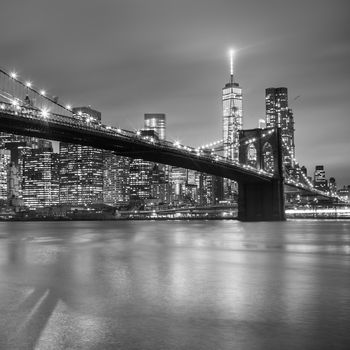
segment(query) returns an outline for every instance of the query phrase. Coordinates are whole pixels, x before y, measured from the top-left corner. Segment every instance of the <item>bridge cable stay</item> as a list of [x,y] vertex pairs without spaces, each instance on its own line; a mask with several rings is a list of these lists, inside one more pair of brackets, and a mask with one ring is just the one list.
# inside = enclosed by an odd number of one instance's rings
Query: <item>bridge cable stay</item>
[[34,87],[32,82],[28,81],[24,83],[19,80],[16,72],[8,73],[0,68],[0,100],[14,104],[22,105],[36,108],[40,110],[46,110],[54,113],[68,116],[72,116],[72,112],[69,108],[58,103],[57,98],[48,96],[45,90],[38,90]]

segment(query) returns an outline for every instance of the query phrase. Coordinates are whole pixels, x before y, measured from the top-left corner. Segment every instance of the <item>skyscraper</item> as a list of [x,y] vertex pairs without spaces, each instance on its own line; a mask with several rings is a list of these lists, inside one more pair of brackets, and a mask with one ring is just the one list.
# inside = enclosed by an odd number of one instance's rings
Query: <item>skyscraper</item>
[[103,154],[103,203],[111,205],[116,205],[124,203],[129,202],[130,196],[129,175],[130,159],[126,157],[119,156],[110,151],[104,151]]
[[294,120],[292,110],[288,106],[288,92],[287,88],[283,87],[277,88],[267,88],[265,92],[266,120],[266,127],[281,127],[282,140],[284,141],[284,152],[283,154],[284,164],[294,169],[295,148],[294,139]]
[[241,130],[243,126],[243,117],[242,94],[242,90],[238,83],[234,81],[233,62],[233,50],[230,53],[230,80],[225,86],[222,91],[223,115],[223,135],[224,157],[230,160],[238,161],[239,157],[239,130]]
[[23,200],[25,205],[31,209],[42,208],[53,204],[57,204],[57,183],[52,182],[53,168],[53,153],[52,146],[46,141],[43,146],[36,149],[31,149],[24,155],[23,172]]
[[8,198],[8,175],[11,157],[11,155],[10,150],[2,149],[0,149],[0,200],[2,200],[6,201]]
[[[67,204],[85,204],[102,203],[103,199],[103,163],[102,150],[94,148],[89,146],[72,144],[61,142],[60,145],[60,203]],[[73,109],[73,113],[77,114],[82,117],[87,116],[91,117],[97,121],[101,120],[101,113],[88,107],[77,107]]]
[[319,190],[324,191],[325,191],[328,189],[327,182],[325,175],[324,165],[316,165],[314,175],[314,187]]
[[[131,162],[130,169],[130,181],[131,199],[140,199],[142,200],[152,198],[156,198],[163,203],[169,201],[170,194],[168,173],[169,175],[169,166],[145,161],[141,159],[135,159]],[[144,114],[144,129],[140,134],[148,137],[148,132],[153,132],[152,136],[149,137],[157,138],[161,140],[165,140],[166,134],[166,115],[162,113],[155,113],[151,114]]]
[[165,140],[166,136],[166,118],[165,114],[159,113],[155,113],[151,114],[144,114],[144,128],[147,130],[153,130],[157,133],[160,140]]

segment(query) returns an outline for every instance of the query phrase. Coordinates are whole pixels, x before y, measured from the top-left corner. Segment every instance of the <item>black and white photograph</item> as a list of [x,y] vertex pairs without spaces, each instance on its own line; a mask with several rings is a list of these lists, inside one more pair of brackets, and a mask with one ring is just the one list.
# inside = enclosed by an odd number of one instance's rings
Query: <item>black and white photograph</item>
[[350,1],[342,0],[0,0],[0,350],[350,350],[350,266]]

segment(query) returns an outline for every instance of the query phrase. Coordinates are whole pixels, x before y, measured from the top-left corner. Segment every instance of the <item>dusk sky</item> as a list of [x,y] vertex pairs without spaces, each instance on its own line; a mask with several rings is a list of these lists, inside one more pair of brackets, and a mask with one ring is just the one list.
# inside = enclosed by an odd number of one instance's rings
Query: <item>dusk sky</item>
[[296,158],[308,168],[308,173],[312,176],[316,163],[325,165],[326,177],[335,176],[338,185],[350,184],[350,120],[350,2],[345,0],[295,0],[291,1],[275,0],[101,0],[62,0],[58,1],[42,0],[1,0],[0,29],[1,69],[18,72],[20,80],[31,80],[36,88],[45,88],[49,94],[58,96],[61,103],[76,106],[89,105],[102,112],[103,122],[127,129],[142,129],[144,113],[167,113],[167,139],[178,139],[184,144],[196,146],[222,138],[222,115],[221,96],[222,88],[229,78],[228,50],[232,47],[236,52],[234,67],[236,81],[243,87],[243,112],[244,128],[258,127],[258,119],[265,116],[264,94],[267,87],[287,87],[295,122]]

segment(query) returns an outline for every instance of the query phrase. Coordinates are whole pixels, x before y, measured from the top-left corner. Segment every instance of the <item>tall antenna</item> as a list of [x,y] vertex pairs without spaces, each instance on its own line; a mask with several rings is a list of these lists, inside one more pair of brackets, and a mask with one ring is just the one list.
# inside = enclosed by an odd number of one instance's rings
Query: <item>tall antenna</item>
[[231,48],[229,53],[230,55],[230,79],[231,85],[234,81],[233,76],[233,66],[234,50],[232,49]]

